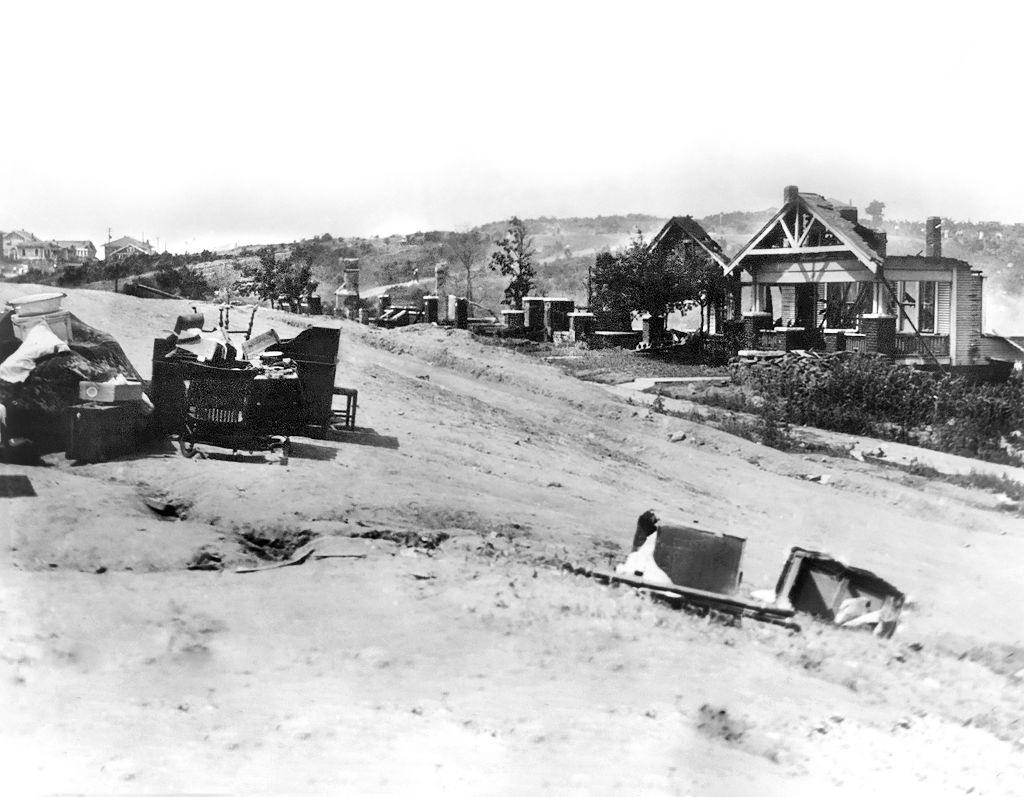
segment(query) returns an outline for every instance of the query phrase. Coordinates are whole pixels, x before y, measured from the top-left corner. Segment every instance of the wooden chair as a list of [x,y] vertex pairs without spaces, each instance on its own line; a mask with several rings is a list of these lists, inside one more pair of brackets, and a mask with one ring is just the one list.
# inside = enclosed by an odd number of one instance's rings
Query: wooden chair
[[332,415],[331,424],[332,428],[350,431],[354,431],[356,426],[356,416],[358,396],[358,391],[352,388],[334,387],[333,390],[334,395],[340,395],[345,397],[346,400],[345,409],[332,409]]
[[[218,307],[219,313],[219,326],[228,334],[244,334],[244,340],[249,340],[252,334],[255,315],[258,309],[258,305],[252,305],[247,327],[235,329],[230,328],[230,317],[232,306],[227,304],[223,304]],[[238,310],[244,310],[241,306]]]

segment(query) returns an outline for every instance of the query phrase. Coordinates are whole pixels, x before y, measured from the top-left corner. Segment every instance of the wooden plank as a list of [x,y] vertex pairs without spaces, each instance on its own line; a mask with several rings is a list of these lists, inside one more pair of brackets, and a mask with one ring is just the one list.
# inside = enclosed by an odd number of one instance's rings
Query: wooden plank
[[849,246],[841,245],[817,246],[796,246],[794,240],[794,246],[789,248],[767,249],[752,249],[746,255],[751,256],[759,255],[766,256],[790,256],[794,254],[809,254],[814,255],[847,252],[853,254]]
[[793,611],[754,603],[730,596],[676,585],[666,586],[651,584],[639,579],[567,564],[562,568],[576,574],[592,578],[600,582],[622,584],[679,599],[683,603],[770,623],[795,630],[800,630],[799,625],[792,621]]
[[762,284],[791,284],[832,282],[841,283],[864,282],[874,282],[874,276],[857,261],[831,262],[827,263],[817,262],[774,264],[770,267],[756,270],[758,282]]
[[814,227],[816,223],[820,224],[812,215],[809,221],[805,227],[797,243],[798,247],[802,247],[807,240],[811,231]]
[[[784,215],[779,221],[779,225],[783,232],[785,237],[788,241],[791,249],[795,249],[797,246],[797,240],[795,234],[791,231],[786,223],[786,219]],[[753,250],[748,254],[756,254],[759,250]]]
[[733,270],[737,269],[745,258],[749,250],[753,248],[765,238],[775,227],[778,222],[786,212],[786,208],[782,207],[764,226],[736,255],[725,270],[725,274],[729,275]]
[[946,269],[921,269],[899,268],[885,268],[883,273],[886,279],[892,282],[901,281],[931,281],[943,283],[950,283],[953,278],[952,270]]

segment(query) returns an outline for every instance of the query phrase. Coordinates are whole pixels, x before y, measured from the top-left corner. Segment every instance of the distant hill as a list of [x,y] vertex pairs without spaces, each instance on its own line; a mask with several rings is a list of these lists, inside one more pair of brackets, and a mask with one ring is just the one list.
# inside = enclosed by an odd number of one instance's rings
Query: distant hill
[[[533,240],[537,258],[538,292],[567,296],[585,303],[588,270],[599,251],[622,249],[638,231],[648,240],[666,223],[667,217],[635,213],[592,217],[540,217],[524,219]],[[435,265],[445,258],[444,244],[451,231],[433,230],[379,237],[335,237],[327,235],[276,245],[277,250],[289,251],[301,242],[312,254],[313,270],[320,283],[318,292],[329,303],[342,279],[341,258],[359,258],[363,289],[415,280],[432,283]],[[986,305],[992,309],[988,321],[997,328],[1021,328],[1016,321],[1018,300],[1024,296],[1024,224],[943,220],[944,254],[965,260],[986,274]],[[716,213],[697,219],[731,256],[765,224],[776,209]],[[915,254],[924,248],[924,220],[885,220],[880,227],[888,233],[888,248],[892,254]],[[496,312],[503,298],[504,279],[486,267],[489,255],[481,259],[473,278],[475,301]],[[476,227],[491,241],[502,237],[508,220],[496,220]],[[244,245],[202,258],[249,256],[262,246]],[[465,276],[457,266],[450,267],[449,291],[465,293]]]
[[[638,231],[648,240],[666,223],[668,217],[634,214],[588,217],[541,217],[524,219],[533,240],[538,266],[538,292],[565,295],[582,303],[586,301],[588,270],[598,252],[624,248]],[[340,258],[354,257],[360,260],[362,287],[366,289],[413,280],[432,281],[435,265],[445,259],[444,244],[451,231],[435,230],[383,237],[318,237],[300,242],[316,248],[314,271],[320,283],[319,293],[327,300],[342,281]],[[773,213],[774,208],[755,212],[739,211],[715,214],[699,220],[721,244],[727,253],[737,250]],[[479,265],[473,276],[474,298],[477,303],[496,312],[503,298],[504,279],[487,268],[487,255]],[[488,239],[497,241],[504,233],[508,220],[498,220],[476,227]],[[465,292],[465,274],[453,264],[450,268],[450,291]],[[242,245],[222,254],[228,255],[249,254],[260,247]],[[280,248],[289,248],[295,244],[281,244]]]

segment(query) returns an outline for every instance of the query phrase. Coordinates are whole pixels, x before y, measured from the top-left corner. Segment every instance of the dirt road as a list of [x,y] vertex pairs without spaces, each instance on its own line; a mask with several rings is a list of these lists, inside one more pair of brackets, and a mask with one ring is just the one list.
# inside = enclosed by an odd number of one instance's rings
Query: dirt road
[[[814,793],[1014,794],[1024,782],[1024,657],[1019,602],[1024,523],[995,509],[994,497],[831,458],[777,452],[688,421],[655,415],[528,357],[482,344],[463,333],[424,326],[386,332],[343,322],[337,384],[359,389],[360,423],[396,440],[398,448],[302,440],[288,466],[184,459],[171,450],[131,460],[75,467],[54,455],[45,469],[2,468],[30,474],[39,497],[0,500],[6,546],[0,567],[2,766],[9,781],[32,791],[176,791],[515,794],[793,794]],[[913,597],[903,628],[888,642],[807,622],[800,635],[754,623],[732,628],[671,610],[629,590],[604,587],[560,571],[563,561],[608,565],[624,555],[638,514],[646,509],[748,538],[743,589],[771,588],[790,545],[820,548],[877,571]],[[87,322],[114,334],[144,374],[153,336],[172,326],[182,304],[71,290],[65,305]],[[264,572],[238,575],[257,545],[278,541],[289,546],[356,534],[365,552]],[[183,519],[161,520],[139,498],[154,493],[181,503]],[[256,324],[290,334],[283,314],[260,310]],[[809,472],[833,474],[827,486],[797,478]],[[187,571],[186,566],[219,561],[219,571]],[[31,289],[1,285],[0,300]]]

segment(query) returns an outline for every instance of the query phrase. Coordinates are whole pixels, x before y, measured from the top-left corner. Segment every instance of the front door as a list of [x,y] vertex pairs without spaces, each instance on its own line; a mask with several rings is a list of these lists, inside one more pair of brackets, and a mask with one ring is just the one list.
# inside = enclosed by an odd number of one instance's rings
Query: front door
[[817,302],[817,285],[810,283],[795,285],[795,303],[796,325],[804,328],[810,331],[816,329],[818,325]]

